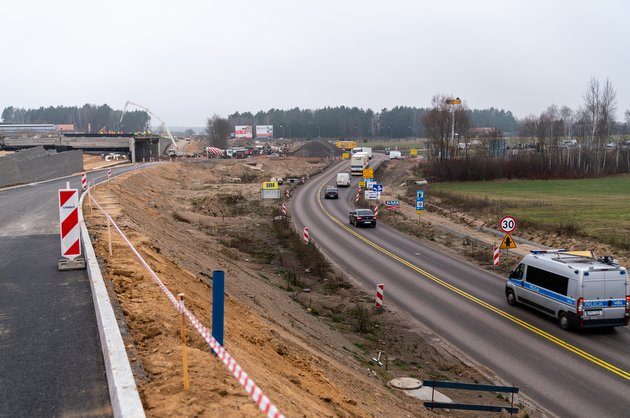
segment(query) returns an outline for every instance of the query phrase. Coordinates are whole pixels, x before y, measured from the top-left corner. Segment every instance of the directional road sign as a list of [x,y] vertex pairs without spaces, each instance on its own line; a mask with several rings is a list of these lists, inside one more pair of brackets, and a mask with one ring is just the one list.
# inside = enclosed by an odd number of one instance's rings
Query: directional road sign
[[425,210],[424,201],[424,191],[422,190],[417,190],[416,195],[416,210],[419,214]]
[[372,190],[378,192],[382,192],[383,190],[383,185],[381,184],[373,184],[372,186]]

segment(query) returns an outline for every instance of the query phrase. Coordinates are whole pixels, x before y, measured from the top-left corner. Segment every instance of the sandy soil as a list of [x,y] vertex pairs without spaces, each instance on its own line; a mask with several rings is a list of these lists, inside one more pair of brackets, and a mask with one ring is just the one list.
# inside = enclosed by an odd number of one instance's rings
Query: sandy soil
[[[430,416],[420,402],[387,387],[385,382],[396,376],[486,382],[482,374],[442,347],[447,344],[400,313],[388,310],[377,316],[370,314],[372,326],[370,333],[356,333],[347,307],[373,304],[373,297],[348,284],[332,290],[326,280],[308,272],[299,272],[307,291],[297,288],[287,291],[286,281],[280,274],[282,254],[286,252],[273,233],[271,221],[275,208],[258,201],[260,182],[269,178],[313,173],[323,167],[322,161],[294,158],[271,160],[261,157],[254,159],[169,164],[126,175],[96,190],[95,196],[108,210],[173,293],[184,292],[187,306],[208,325],[211,311],[211,271],[218,268],[226,270],[226,347],[271,399],[289,416]],[[143,367],[146,374],[139,386],[148,416],[256,416],[256,407],[192,329],[188,328],[188,350],[192,389],[187,393],[182,390],[180,364],[181,354],[176,311],[114,233],[114,256],[107,255],[105,224],[102,216],[90,212],[86,204],[85,210],[97,253],[104,259],[106,277],[112,281],[131,335],[127,343],[134,363]],[[449,392],[455,400],[497,403],[496,396]],[[387,350],[388,370],[376,366],[369,360],[380,350]]]

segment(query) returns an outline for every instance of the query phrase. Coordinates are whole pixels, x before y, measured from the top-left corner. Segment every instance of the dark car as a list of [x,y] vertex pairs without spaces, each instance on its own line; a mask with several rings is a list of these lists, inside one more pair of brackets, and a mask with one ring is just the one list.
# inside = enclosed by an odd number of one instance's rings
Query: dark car
[[351,211],[349,217],[350,224],[357,226],[366,225],[370,225],[371,227],[375,227],[377,222],[374,216],[374,212],[369,209],[356,209]]
[[325,193],[324,195],[325,199],[338,199],[338,189],[334,187],[328,187],[325,189]]

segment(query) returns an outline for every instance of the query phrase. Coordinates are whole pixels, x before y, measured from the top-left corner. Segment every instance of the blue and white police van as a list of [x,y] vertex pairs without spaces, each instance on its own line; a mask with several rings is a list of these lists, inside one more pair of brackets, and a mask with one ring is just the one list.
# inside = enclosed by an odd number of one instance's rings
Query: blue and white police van
[[510,305],[524,304],[557,319],[561,329],[572,329],[592,327],[612,327],[628,325],[630,318],[630,287],[627,269],[621,266],[610,256],[596,257],[592,252],[584,251],[549,250],[535,250],[526,256],[509,275],[505,290],[507,300]]

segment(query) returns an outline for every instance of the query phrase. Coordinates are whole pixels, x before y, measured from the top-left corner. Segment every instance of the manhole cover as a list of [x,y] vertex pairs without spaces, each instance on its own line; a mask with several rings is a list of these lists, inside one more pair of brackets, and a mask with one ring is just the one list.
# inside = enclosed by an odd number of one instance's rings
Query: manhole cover
[[397,378],[390,381],[389,383],[392,387],[400,389],[407,390],[419,389],[422,385],[421,381],[417,379],[408,377],[403,377],[401,378]]

